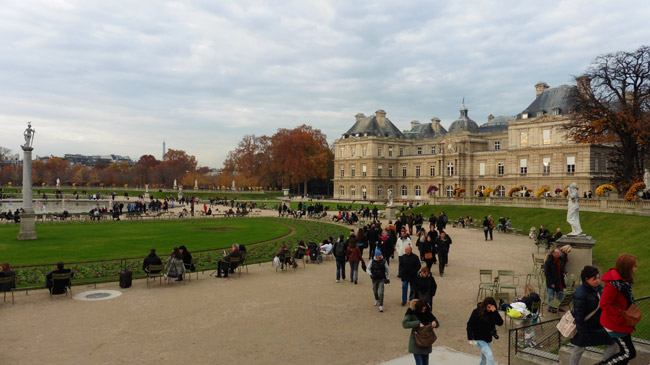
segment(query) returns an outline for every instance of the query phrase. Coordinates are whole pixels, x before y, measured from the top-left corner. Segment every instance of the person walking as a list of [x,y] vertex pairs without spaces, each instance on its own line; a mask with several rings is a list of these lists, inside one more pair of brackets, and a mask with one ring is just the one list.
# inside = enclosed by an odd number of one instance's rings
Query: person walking
[[634,302],[634,297],[632,291],[632,285],[635,279],[635,272],[637,269],[637,257],[626,253],[618,255],[614,268],[610,269],[603,275],[602,279],[605,283],[602,295],[600,301],[600,306],[602,310],[600,322],[610,336],[618,344],[618,352],[599,364],[609,365],[616,364],[628,364],[628,362],[636,357],[636,351],[631,338],[631,334],[635,331],[635,327],[627,324],[622,313],[626,311]]
[[445,268],[448,263],[448,257],[450,246],[452,243],[451,237],[447,236],[446,232],[442,231],[436,242],[436,250],[438,254],[439,272],[441,277],[443,277]]
[[[550,303],[556,297],[560,302],[563,298],[564,294],[566,270],[566,257],[561,255],[561,250],[556,247],[548,256],[544,264],[544,270],[546,281],[548,299],[547,303]],[[552,313],[556,313],[557,310],[547,305],[547,310]]]
[[493,297],[487,297],[481,302],[477,306],[472,312],[466,326],[468,344],[478,346],[481,352],[481,365],[492,365],[495,363],[492,351],[492,339],[496,334],[496,326],[503,326],[503,320],[497,310],[496,303]]
[[403,328],[411,330],[408,347],[409,352],[413,354],[416,365],[429,365],[429,356],[432,351],[432,346],[420,347],[416,345],[415,336],[416,329],[430,324],[434,328],[439,328],[439,323],[435,316],[431,313],[430,309],[423,300],[412,300],[409,305],[402,322]]
[[406,227],[403,227],[400,232],[400,238],[397,239],[396,243],[396,247],[398,258],[405,254],[405,248],[412,246],[410,237],[408,237]]
[[379,312],[383,312],[384,285],[390,283],[390,271],[388,263],[384,258],[381,251],[377,249],[374,254],[374,258],[370,261],[366,271],[369,275],[372,281],[372,285],[375,302],[374,306],[379,306]]
[[346,279],[345,270],[347,248],[344,236],[342,234],[336,242],[333,249],[333,254],[335,258],[336,264],[336,283],[340,282],[341,277],[344,281]]
[[[414,298],[417,275],[421,265],[418,256],[412,253],[412,249],[411,246],[406,246],[404,255],[399,257],[398,276],[402,282],[402,306],[406,306],[407,297],[407,293],[409,294],[408,299],[411,300]],[[408,293],[409,285],[410,287],[410,293]]]
[[493,231],[495,227],[494,219],[493,219],[491,215],[488,215],[488,223],[489,221],[488,227],[488,231],[490,238],[490,240],[493,240]]
[[359,261],[363,261],[362,253],[354,237],[349,238],[348,246],[346,252],[346,261],[348,261],[350,266],[350,281],[356,285],[358,280],[358,273]]
[[432,299],[435,295],[437,290],[437,283],[426,266],[421,268],[416,281],[416,294],[414,298],[424,300],[431,310],[432,308]]
[[372,223],[369,229],[368,228],[367,236],[369,248],[369,255],[367,259],[372,260],[374,254],[377,247],[381,231],[378,227],[376,223]]
[[485,242],[486,241],[488,240],[489,222],[488,218],[489,217],[485,216],[482,224],[485,238]]
[[607,345],[601,360],[606,360],[617,352],[618,347],[608,334],[600,323],[601,311],[599,304],[602,291],[600,284],[600,275],[597,268],[592,266],[585,266],[581,272],[580,276],[582,281],[582,285],[578,287],[574,294],[573,301],[573,314],[575,321],[577,332],[570,342],[574,345],[570,359],[570,365],[578,365],[581,357],[587,346],[594,346]]
[[[430,224],[429,228],[429,232],[427,234],[427,245],[429,242],[433,246],[432,253],[431,263],[435,264],[437,263],[436,254],[436,249],[435,245],[439,236],[437,231],[435,229],[435,224]],[[432,267],[430,266],[427,261],[428,266],[429,270]],[[425,258],[425,262],[427,260],[426,256]],[[431,216],[435,218],[433,215]],[[425,246],[426,248],[426,243]]]

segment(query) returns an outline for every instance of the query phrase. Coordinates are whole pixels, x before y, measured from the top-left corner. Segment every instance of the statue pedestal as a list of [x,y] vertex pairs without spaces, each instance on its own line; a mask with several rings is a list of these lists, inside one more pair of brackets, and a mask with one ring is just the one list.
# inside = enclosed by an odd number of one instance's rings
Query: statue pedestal
[[580,273],[585,265],[593,265],[592,256],[592,249],[596,242],[591,236],[574,236],[564,235],[557,242],[557,246],[560,247],[565,245],[569,245],[573,248],[568,255],[569,261],[566,266],[567,273],[576,275],[577,278],[580,278]]
[[396,212],[396,208],[393,206],[387,206],[385,210],[385,213],[386,219],[393,220],[395,219]]
[[35,213],[27,213],[25,212],[20,215],[21,220],[21,224],[20,229],[18,236],[18,240],[35,240],[38,238],[35,229]]

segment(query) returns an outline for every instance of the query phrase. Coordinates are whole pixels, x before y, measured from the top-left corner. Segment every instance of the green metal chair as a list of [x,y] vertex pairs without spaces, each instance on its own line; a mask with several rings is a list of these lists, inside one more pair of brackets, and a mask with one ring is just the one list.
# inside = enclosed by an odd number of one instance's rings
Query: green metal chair
[[514,295],[517,296],[518,277],[516,277],[513,270],[498,270],[497,282],[498,284],[497,291],[501,293],[504,290],[514,290]]
[[479,279],[480,279],[477,296],[477,303],[481,296],[482,292],[484,297],[487,295],[487,291],[490,291],[493,295],[495,290],[496,285],[493,276],[493,271],[490,269],[479,269]]

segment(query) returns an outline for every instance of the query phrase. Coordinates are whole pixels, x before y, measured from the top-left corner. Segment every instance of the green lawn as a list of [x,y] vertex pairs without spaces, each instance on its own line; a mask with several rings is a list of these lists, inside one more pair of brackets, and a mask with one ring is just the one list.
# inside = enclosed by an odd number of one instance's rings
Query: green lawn
[[[634,288],[635,296],[640,297],[650,295],[650,249],[650,217],[607,213],[587,212],[581,211],[580,215],[583,231],[594,238],[597,242],[593,250],[594,263],[604,270],[613,267],[616,259],[620,253],[629,253],[638,257],[637,281]],[[560,227],[565,234],[571,231],[570,227],[566,220],[566,210],[560,210],[529,208],[501,207],[469,206],[424,206],[413,209],[414,213],[424,213],[424,217],[429,217],[432,212],[437,215],[444,210],[450,220],[455,220],[462,216],[472,215],[473,220],[481,222],[486,215],[492,215],[496,222],[500,216],[510,217],[514,228],[523,228],[525,235],[532,226],[546,225],[554,233],[556,228]]]
[[39,239],[32,241],[20,241],[16,239],[19,229],[19,225],[1,225],[0,230],[0,256],[2,261],[8,261],[14,266],[56,263],[58,261],[74,262],[146,256],[151,248],[156,248],[160,255],[169,253],[174,246],[184,245],[191,251],[228,247],[233,243],[251,243],[269,240],[287,234],[291,231],[289,227],[278,222],[259,218],[245,219],[215,219],[129,222],[101,222],[45,224],[38,224],[36,228]]

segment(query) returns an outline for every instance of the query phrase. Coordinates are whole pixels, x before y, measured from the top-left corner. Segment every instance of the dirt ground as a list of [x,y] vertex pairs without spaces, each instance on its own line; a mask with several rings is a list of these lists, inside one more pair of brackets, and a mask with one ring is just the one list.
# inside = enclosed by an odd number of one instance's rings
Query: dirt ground
[[[124,294],[114,299],[99,301],[80,301],[60,296],[51,301],[46,291],[16,292],[16,304],[0,303],[0,315],[4,336],[0,357],[5,364],[111,364],[128,363],[157,364],[262,364],[285,363],[334,364],[376,364],[406,355],[409,332],[400,326],[406,308],[401,307],[401,285],[396,277],[397,263],[391,262],[392,282],[386,287],[384,313],[379,313],[375,306],[369,276],[360,272],[358,285],[347,282],[335,283],[335,262],[325,261],[322,265],[311,264],[285,272],[276,272],[271,263],[248,266],[249,273],[224,279],[211,278],[208,272],[199,275],[199,279],[172,286],[154,284],[148,290],[144,280],[136,280],[130,289],[120,289],[117,282],[98,285],[98,289],[121,290]],[[465,326],[471,311],[475,307],[480,268],[514,270],[520,277],[519,293],[523,293],[524,276],[532,269],[531,253],[536,248],[527,237],[495,233],[494,241],[484,241],[482,230],[449,228],[452,239],[449,267],[442,278],[433,270],[439,289],[433,301],[434,313],[440,321],[437,346],[446,346],[479,356],[478,350],[467,344]],[[507,337],[505,329],[501,328],[494,349],[496,359],[502,364],[507,359]],[[74,286],[73,294],[95,289],[91,286]]]

